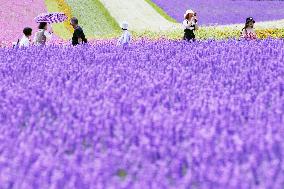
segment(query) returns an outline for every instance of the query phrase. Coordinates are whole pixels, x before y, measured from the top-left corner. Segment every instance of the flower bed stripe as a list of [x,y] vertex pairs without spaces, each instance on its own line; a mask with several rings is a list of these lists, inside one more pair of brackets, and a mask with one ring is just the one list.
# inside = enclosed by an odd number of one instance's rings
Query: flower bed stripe
[[64,0],[45,0],[46,5],[49,12],[64,12],[67,16],[69,18],[68,21],[67,21],[63,23],[58,23],[53,25],[54,32],[60,37],[63,39],[70,39],[72,35],[73,29],[70,25],[69,22],[69,20],[72,16],[71,8],[66,3]]
[[142,0],[121,1],[113,0],[100,0],[105,7],[115,19],[118,23],[122,22],[123,21],[127,21],[129,24],[129,29],[132,31],[140,32],[147,31],[156,31],[156,32],[168,30],[174,27],[174,23],[170,22],[162,16],[150,5],[146,1]]
[[72,15],[76,16],[77,17],[79,21],[79,25],[83,28],[85,33],[88,38],[100,38],[113,37],[117,35],[119,31],[119,26],[118,24],[105,8],[102,3],[98,0],[65,0],[66,3],[71,7],[72,11]]
[[177,21],[177,20],[168,15],[162,8],[158,6],[151,0],[145,0],[148,4],[152,6],[152,8],[153,8],[162,16],[167,20],[171,22],[172,22],[176,23]]

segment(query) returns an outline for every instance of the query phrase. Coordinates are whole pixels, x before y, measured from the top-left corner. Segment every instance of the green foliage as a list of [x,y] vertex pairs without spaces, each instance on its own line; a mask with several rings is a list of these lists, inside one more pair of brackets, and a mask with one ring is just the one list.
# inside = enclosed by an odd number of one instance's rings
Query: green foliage
[[120,169],[117,171],[117,175],[121,178],[123,179],[126,178],[127,174],[127,173],[124,169]]
[[117,22],[115,20],[109,13],[104,6],[99,0],[66,0],[67,4],[72,8],[72,15],[78,18],[79,22],[79,23],[83,28],[85,33],[88,38],[108,38],[112,36],[117,34],[119,30],[119,26]]
[[[71,13],[70,7],[62,0],[45,0],[45,2],[48,12],[64,12],[68,17],[69,18],[72,16]],[[63,23],[59,23],[53,24],[53,29],[56,35],[57,35],[63,39],[67,40],[71,38],[72,36],[72,32],[73,28],[69,25],[69,20]]]
[[[83,27],[85,33],[89,39],[105,39],[118,38],[121,33],[119,25],[104,6],[99,0],[65,0],[72,10],[72,16],[76,16],[79,20],[79,24]],[[240,34],[240,27],[236,27],[230,26],[226,27],[214,26],[208,26],[202,27],[196,32],[196,37],[201,40],[208,39],[220,39],[239,38]],[[183,30],[179,26],[178,29],[173,29],[168,31],[154,32],[149,31],[139,32],[135,32],[131,31],[134,39],[143,38],[155,39],[164,38],[173,39],[175,40],[182,39],[183,35]],[[269,38],[267,37],[278,38],[284,38],[284,28],[282,29],[258,29],[257,34],[260,39]],[[55,26],[56,33],[60,33],[59,37],[60,35],[63,39],[70,38],[70,31],[65,27],[61,24]],[[154,3],[150,0],[144,0],[148,3],[161,15],[166,19],[172,22],[177,22],[168,15],[160,8]],[[54,2],[57,0],[46,0],[49,10],[54,10],[58,5]]]

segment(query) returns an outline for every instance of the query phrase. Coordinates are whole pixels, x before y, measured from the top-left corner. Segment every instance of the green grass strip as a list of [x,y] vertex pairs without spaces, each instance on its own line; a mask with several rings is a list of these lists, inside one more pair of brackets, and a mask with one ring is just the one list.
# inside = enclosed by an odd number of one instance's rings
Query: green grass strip
[[[71,38],[72,34],[72,31],[71,33],[70,28],[66,27],[66,23],[55,23],[57,24],[53,24],[52,27],[54,31],[55,34],[59,37],[66,40]],[[61,8],[58,1],[56,0],[45,0],[45,2],[47,9],[48,12],[64,12],[67,10],[61,10]],[[68,22],[67,20],[66,22]]]
[[98,0],[65,0],[72,10],[72,15],[78,18],[79,22],[79,25],[83,28],[87,38],[105,38],[112,37],[116,35],[117,35],[120,30],[120,28],[118,24],[115,20],[109,13],[102,3]]
[[165,11],[153,2],[151,1],[153,0],[144,0],[153,8],[163,17],[167,20],[174,23],[177,23],[177,21],[166,13]]

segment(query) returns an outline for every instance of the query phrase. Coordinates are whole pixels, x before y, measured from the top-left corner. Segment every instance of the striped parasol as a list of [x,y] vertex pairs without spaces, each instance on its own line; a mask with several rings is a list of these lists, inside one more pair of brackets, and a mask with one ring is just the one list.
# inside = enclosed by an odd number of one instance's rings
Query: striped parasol
[[57,23],[64,22],[68,17],[63,13],[57,12],[53,12],[55,13],[44,13],[39,15],[35,18],[33,19],[38,23],[45,22],[50,24],[53,23]]

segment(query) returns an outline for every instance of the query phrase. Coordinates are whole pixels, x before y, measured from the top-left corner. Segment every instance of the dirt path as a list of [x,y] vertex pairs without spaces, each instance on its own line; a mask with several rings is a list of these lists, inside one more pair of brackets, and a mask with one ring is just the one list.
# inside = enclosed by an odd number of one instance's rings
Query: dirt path
[[129,24],[129,29],[135,31],[155,31],[155,32],[167,30],[177,25],[168,21],[163,17],[145,1],[143,0],[100,0],[102,3],[110,13],[113,18],[119,23],[123,21],[127,21]]

